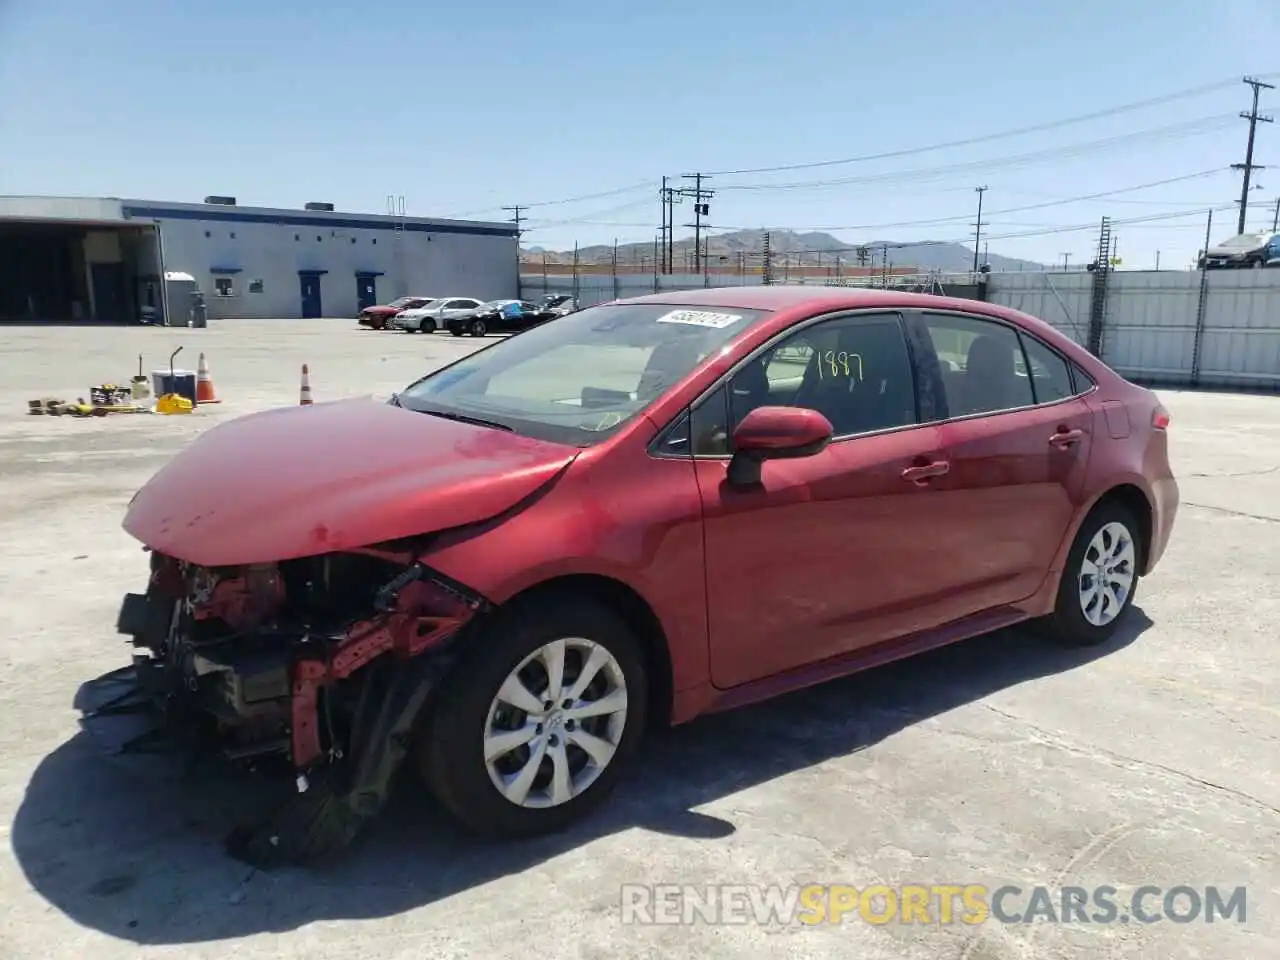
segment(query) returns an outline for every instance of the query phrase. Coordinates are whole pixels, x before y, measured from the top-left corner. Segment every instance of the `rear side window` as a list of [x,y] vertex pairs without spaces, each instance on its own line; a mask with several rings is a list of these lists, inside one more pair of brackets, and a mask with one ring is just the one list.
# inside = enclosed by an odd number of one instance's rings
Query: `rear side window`
[[1020,337],[1026,357],[1026,367],[1029,371],[1035,402],[1039,404],[1049,403],[1070,398],[1076,392],[1073,388],[1070,368],[1066,360],[1035,339],[1025,335]]
[[922,319],[938,359],[949,415],[953,417],[966,416],[1032,406],[1036,401],[1018,334],[1011,327],[991,321],[964,316],[924,313]]

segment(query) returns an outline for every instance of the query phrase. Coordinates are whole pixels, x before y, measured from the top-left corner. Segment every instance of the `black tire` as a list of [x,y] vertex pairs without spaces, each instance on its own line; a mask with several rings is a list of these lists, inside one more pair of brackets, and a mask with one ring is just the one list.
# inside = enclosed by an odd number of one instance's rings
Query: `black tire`
[[469,331],[471,336],[476,337],[484,337],[487,331],[487,326],[482,318],[471,321]]
[[464,335],[464,331],[460,328],[456,326],[449,327],[449,332],[456,337],[461,337]]
[[[420,772],[438,799],[453,816],[480,835],[493,838],[526,837],[558,831],[580,819],[606,799],[619,780],[642,737],[647,720],[648,681],[641,646],[624,621],[608,607],[588,598],[559,595],[503,609],[466,642],[469,652],[454,667],[420,733],[416,751]],[[577,797],[559,805],[535,809],[516,805],[501,795],[490,778],[483,756],[482,739],[492,699],[510,672],[525,658],[554,639],[582,637],[602,646],[617,660],[627,689],[627,715],[616,753],[591,785]]]
[[[1140,579],[1138,573],[1143,567],[1146,546],[1143,541],[1140,525],[1130,511],[1120,504],[1112,502],[1101,504],[1092,511],[1081,526],[1072,545],[1061,577],[1054,612],[1045,621],[1050,638],[1064,646],[1081,647],[1093,646],[1106,642],[1114,633],[1129,611]],[[1122,601],[1119,612],[1104,625],[1096,625],[1086,618],[1080,595],[1080,581],[1082,568],[1094,537],[1108,524],[1119,524],[1123,526],[1134,547],[1132,585]]]
[[437,327],[436,321],[432,318],[425,318],[420,325],[420,332],[432,334],[436,331]]

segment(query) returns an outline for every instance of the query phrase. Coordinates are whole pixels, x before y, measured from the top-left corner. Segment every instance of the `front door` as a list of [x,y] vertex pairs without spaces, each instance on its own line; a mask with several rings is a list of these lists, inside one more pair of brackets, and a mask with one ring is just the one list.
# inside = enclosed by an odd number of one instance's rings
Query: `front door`
[[301,298],[301,314],[303,318],[320,318],[322,315],[321,276],[313,274],[300,274]]
[[955,543],[939,543],[939,548],[953,556],[954,593],[949,602],[948,619],[1027,599],[1042,585],[1082,496],[1093,422],[1091,410],[1074,392],[1067,362],[1043,343],[995,320],[958,314],[924,313],[912,317],[922,330],[917,342],[934,348],[945,409],[942,440],[950,462],[949,473],[935,482],[939,498],[964,523]]
[[[932,570],[949,559],[939,556],[930,529],[941,520],[930,478],[903,471],[942,463],[940,427],[919,423],[912,368],[900,319],[896,314],[844,314],[799,331],[750,362],[693,412],[691,431],[703,508],[712,679],[716,687],[729,688],[934,626],[939,623]],[[738,489],[727,483],[728,445],[734,424],[753,408],[768,405],[804,406],[821,411],[833,424],[835,440],[821,453],[804,459],[765,462],[758,488]]]
[[372,276],[357,276],[357,290],[358,312],[377,304],[376,278]]

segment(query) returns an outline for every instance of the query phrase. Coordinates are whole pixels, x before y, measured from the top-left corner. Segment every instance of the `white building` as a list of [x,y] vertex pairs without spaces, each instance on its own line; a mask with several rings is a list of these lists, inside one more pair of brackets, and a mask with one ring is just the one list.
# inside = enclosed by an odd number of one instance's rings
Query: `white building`
[[133,322],[147,305],[185,326],[190,305],[161,280],[166,274],[189,273],[204,296],[209,318],[354,317],[362,307],[407,295],[470,296],[486,300],[519,296],[517,235],[513,224],[335,212],[330,204],[308,204],[305,209],[241,207],[231,198],[211,197],[202,205],[110,198],[0,197],[0,320]]

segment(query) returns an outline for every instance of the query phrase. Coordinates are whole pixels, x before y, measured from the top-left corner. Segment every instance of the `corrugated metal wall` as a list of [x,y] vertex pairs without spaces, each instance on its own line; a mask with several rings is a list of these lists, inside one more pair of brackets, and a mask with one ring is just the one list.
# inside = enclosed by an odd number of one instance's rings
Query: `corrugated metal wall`
[[[1201,273],[1114,271],[1108,279],[1102,346],[1102,359],[1128,377],[1160,382],[1280,388],[1280,270],[1210,270],[1204,285],[1203,326],[1199,336],[1199,371],[1194,375],[1201,297]],[[990,299],[1046,320],[1078,342],[1086,343],[1093,278],[1089,273],[992,274]]]
[[[1172,384],[1232,385],[1280,389],[1280,270],[1210,270],[1204,286],[1203,326],[1199,335],[1199,368],[1196,372],[1197,320],[1201,313],[1201,273],[1116,271],[1109,274],[1101,356],[1112,368],[1133,379]],[[1094,276],[1088,272],[991,273],[987,299],[1041,318],[1080,344],[1087,344]],[[522,275],[522,296],[533,299],[545,293],[576,291],[582,306],[664,290],[702,288],[705,279],[700,275],[621,274],[613,275],[550,276]],[[760,282],[758,276],[711,277],[712,285]]]

